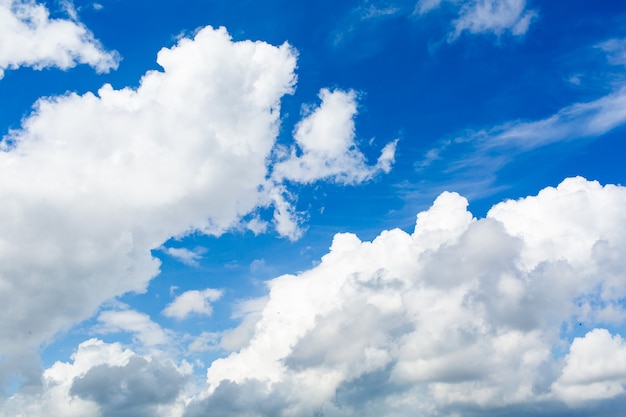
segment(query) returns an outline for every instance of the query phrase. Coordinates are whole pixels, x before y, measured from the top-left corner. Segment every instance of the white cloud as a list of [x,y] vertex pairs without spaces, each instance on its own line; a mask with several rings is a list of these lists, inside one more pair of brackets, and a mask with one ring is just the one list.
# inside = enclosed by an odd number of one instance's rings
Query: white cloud
[[[210,389],[205,398],[191,405],[187,415],[194,416],[219,406],[223,411],[236,409],[240,416],[253,411],[247,408],[259,403],[278,410],[277,415],[387,415],[408,416],[417,413],[435,416],[462,411],[467,408],[504,409],[526,405],[566,410],[566,404],[556,402],[569,388],[615,387],[616,375],[621,373],[623,339],[605,335],[592,346],[602,346],[602,359],[592,359],[591,337],[602,336],[602,331],[594,330],[584,340],[575,339],[561,376],[558,365],[561,359],[553,353],[568,343],[561,331],[586,316],[585,326],[601,325],[600,311],[607,305],[624,311],[626,261],[619,254],[626,250],[626,187],[600,185],[580,178],[567,179],[556,188],[547,188],[535,196],[494,206],[485,219],[476,220],[466,209],[467,201],[456,193],[443,193],[430,210],[419,214],[415,230],[411,235],[401,230],[384,231],[372,242],[363,242],[351,234],[336,234],[330,251],[318,266],[297,275],[284,275],[269,282],[269,298],[260,301],[242,332],[248,334],[242,347],[227,357],[213,362],[206,373]],[[615,373],[608,372],[610,362],[616,362]],[[585,378],[573,378],[574,370]],[[610,391],[612,397],[622,391]]]
[[615,38],[602,42],[596,46],[606,53],[609,63],[616,65],[626,65],[626,39]]
[[467,31],[473,34],[484,33],[493,33],[498,36],[508,31],[515,36],[519,36],[526,33],[532,20],[537,16],[537,12],[526,9],[526,0],[475,0],[464,4],[461,9],[460,14],[458,19],[454,21],[455,31],[451,38],[457,38],[463,31]]
[[615,92],[590,102],[573,104],[562,109],[557,113],[547,118],[538,121],[526,122],[521,121],[499,126],[488,132],[480,132],[488,134],[485,138],[485,147],[505,146],[523,149],[531,149],[554,142],[602,135],[626,122],[626,111],[624,107],[626,100],[626,88],[621,88]]
[[198,248],[191,250],[184,248],[163,247],[162,250],[167,254],[171,256],[181,262],[187,265],[192,266],[199,266],[198,260],[202,259],[202,254],[207,250],[204,248]]
[[107,84],[97,92],[41,99],[20,130],[13,131],[0,142],[0,170],[3,178],[0,194],[0,262],[0,304],[12,311],[12,319],[0,322],[0,356],[36,347],[60,330],[91,316],[103,301],[128,291],[143,291],[150,279],[159,273],[159,261],[150,253],[170,238],[196,230],[211,234],[220,234],[258,206],[270,204],[266,189],[267,164],[278,130],[280,97],[291,92],[294,84],[295,52],[287,44],[277,47],[260,42],[232,42],[225,29],[204,28],[192,39],[182,39],[174,48],[160,50],[157,60],[164,70],[146,72],[138,88],[115,90]]
[[[500,36],[507,32],[514,36],[521,36],[527,32],[531,22],[538,16],[537,11],[527,9],[526,0],[446,0],[446,3],[450,3],[458,9],[458,17],[453,21],[454,31],[450,33],[449,40],[454,41],[465,31],[474,34],[490,33]],[[415,10],[417,14],[422,15],[440,7],[444,0],[418,0]]]
[[73,7],[66,8],[72,20],[56,19],[50,19],[49,12],[43,4],[39,4],[32,0],[0,0],[0,63],[0,78],[2,78],[6,69],[13,69],[23,66],[27,66],[39,69],[50,67],[57,67],[65,70],[79,64],[87,64],[93,67],[99,72],[106,72],[117,67],[119,59],[116,53],[105,51],[89,30],[81,23],[76,20],[76,14]]
[[[26,349],[34,349],[60,331],[92,315],[105,300],[130,291],[144,292],[150,279],[159,274],[159,261],[150,254],[168,240],[194,232],[217,235],[246,225],[257,231],[265,230],[256,210],[274,206],[274,230],[295,240],[302,232],[298,224],[301,216],[291,203],[294,199],[280,178],[269,179],[280,120],[280,99],[293,91],[295,83],[296,52],[287,44],[277,46],[251,41],[233,42],[225,29],[204,28],[198,31],[193,39],[181,38],[176,46],[160,50],[156,61],[164,70],[147,72],[136,89],[104,86],[96,93],[74,94],[39,99],[20,129],[12,131],[0,141],[0,201],[0,249],[0,304],[12,311],[12,319],[0,322],[0,358],[23,354]],[[323,137],[325,148],[306,153],[306,181],[330,177],[355,182],[371,177],[373,169],[352,162],[362,154],[353,145],[353,114],[350,110],[332,123],[331,137]],[[346,170],[321,170],[316,166],[326,154],[334,158],[331,163],[350,162]],[[376,170],[386,172],[390,167],[394,152],[385,149]],[[197,258],[187,252],[169,248],[169,253],[192,263]],[[328,93],[328,99],[347,96],[346,105],[352,100],[348,93]],[[317,124],[305,119],[302,123],[318,132]],[[327,120],[326,111],[313,113],[321,121]],[[3,359],[25,369],[30,364]],[[310,135],[302,142],[313,147]]]
[[209,316],[212,314],[212,308],[210,303],[218,300],[222,295],[222,291],[213,289],[206,289],[202,291],[194,290],[186,291],[180,295],[161,312],[166,316],[181,320],[192,314],[204,315]]
[[368,7],[363,7],[360,11],[362,20],[376,19],[389,16],[393,16],[397,14],[401,11],[401,8],[396,6],[378,7],[372,4],[369,4]]
[[[601,401],[623,398],[626,346],[622,335],[603,330],[601,312],[607,304],[624,311],[626,260],[622,257],[626,244],[626,188],[571,178],[534,196],[495,205],[485,219],[475,219],[467,210],[467,200],[455,193],[443,193],[428,210],[419,214],[412,234],[398,229],[384,231],[370,243],[348,233],[335,235],[330,251],[316,267],[295,275],[285,275],[269,281],[269,296],[239,303],[234,316],[242,318],[241,326],[220,334],[205,331],[192,341],[187,352],[194,354],[221,348],[233,350],[227,357],[213,361],[207,372],[208,390],[188,385],[189,365],[176,366],[165,356],[139,356],[118,344],[106,344],[94,339],[80,345],[71,363],[57,363],[45,371],[41,390],[19,391],[0,407],[0,415],[40,416],[53,411],[59,415],[158,416],[246,415],[309,416],[318,413],[335,417],[392,415],[400,417],[421,414],[431,416],[487,414],[529,415],[566,415],[574,405],[580,415],[597,415]],[[103,329],[134,332],[147,346],[167,336],[146,315],[131,311],[104,311],[99,318]],[[572,327],[584,315],[588,333],[569,342]],[[569,352],[564,358],[557,354],[569,345]],[[169,380],[167,388],[156,389]]]
[[443,0],[418,0],[414,11],[420,14],[423,14],[435,9],[441,5],[442,1]]
[[[431,169],[439,172],[446,171],[446,187],[455,184],[455,188],[461,191],[465,189],[487,193],[493,190],[492,180],[500,169],[514,160],[516,156],[541,147],[559,142],[563,143],[602,136],[626,123],[626,86],[620,85],[612,92],[593,101],[575,103],[564,107],[555,113],[539,120],[513,120],[487,129],[465,132],[456,137],[448,137],[441,140],[439,144],[425,153],[423,159],[415,164],[416,170],[424,172]],[[624,42],[613,40],[610,47],[606,46],[602,47],[607,52],[611,51],[619,57],[623,52]],[[620,60],[609,55],[610,61],[614,64],[621,64]]]
[[279,181],[286,179],[303,183],[309,183],[322,179],[330,179],[338,183],[351,184],[362,182],[371,178],[379,172],[389,172],[394,161],[396,140],[385,146],[375,166],[368,166],[365,157],[357,147],[354,120],[357,113],[356,93],[352,91],[322,89],[319,94],[321,101],[320,107],[307,109],[303,118],[296,127],[294,135],[297,146],[291,149],[288,156],[274,166],[273,177]]
[[143,346],[149,347],[167,344],[169,342],[167,333],[157,323],[153,322],[147,314],[138,312],[133,310],[122,310],[120,311],[109,310],[101,312],[98,316],[99,325],[94,328],[98,333],[103,334],[126,332],[132,333]]
[[168,360],[149,356],[141,356],[117,343],[108,344],[96,339],[90,339],[80,344],[69,362],[56,362],[42,374],[42,389],[33,391],[20,391],[4,401],[0,410],[0,416],[40,417],[49,415],[69,417],[94,416],[110,417],[115,416],[172,416],[181,414],[182,404],[177,402],[179,396],[188,380],[189,366],[184,363],[178,367]]
[[583,337],[574,340],[565,359],[565,366],[559,379],[554,383],[553,387],[558,396],[571,405],[579,405],[589,400],[612,398],[623,393],[626,382],[626,343],[620,335],[613,336],[605,329],[594,329]]
[[216,332],[202,332],[199,336],[192,337],[192,341],[188,344],[188,351],[192,353],[208,351],[217,350],[219,347],[219,341],[220,335]]

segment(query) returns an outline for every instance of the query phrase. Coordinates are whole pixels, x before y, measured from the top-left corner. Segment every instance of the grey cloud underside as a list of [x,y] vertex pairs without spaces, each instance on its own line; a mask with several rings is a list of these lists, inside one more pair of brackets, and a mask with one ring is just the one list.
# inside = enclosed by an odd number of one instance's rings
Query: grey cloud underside
[[70,395],[97,403],[100,407],[102,417],[132,417],[155,416],[156,409],[160,405],[172,403],[177,398],[183,387],[188,382],[188,377],[181,375],[177,369],[169,363],[161,363],[157,360],[148,361],[142,357],[133,356],[125,366],[111,366],[104,364],[93,367],[84,375],[74,380],[70,390]]

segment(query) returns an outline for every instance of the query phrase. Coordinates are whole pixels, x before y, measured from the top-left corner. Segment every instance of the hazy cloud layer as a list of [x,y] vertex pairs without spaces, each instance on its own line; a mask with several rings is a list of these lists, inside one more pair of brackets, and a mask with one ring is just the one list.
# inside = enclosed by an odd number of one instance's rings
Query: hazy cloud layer
[[14,69],[23,66],[27,66],[39,69],[50,67],[57,67],[64,70],[80,64],[87,64],[93,67],[99,72],[106,72],[117,67],[119,59],[116,53],[106,51],[93,35],[83,24],[76,20],[75,12],[69,19],[51,19],[45,6],[32,0],[0,0],[0,78],[2,78],[6,69]]

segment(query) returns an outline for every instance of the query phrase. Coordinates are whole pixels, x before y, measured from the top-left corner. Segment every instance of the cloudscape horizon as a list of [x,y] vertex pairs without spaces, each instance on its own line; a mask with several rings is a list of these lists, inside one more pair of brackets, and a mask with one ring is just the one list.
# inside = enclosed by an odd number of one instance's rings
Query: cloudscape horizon
[[626,115],[626,7],[582,0],[566,3],[523,0],[351,0],[341,3],[170,1],[66,1],[0,0],[0,96],[2,100],[0,154],[0,416],[151,416],[174,417],[225,416],[615,416],[626,407],[626,193],[623,162]]

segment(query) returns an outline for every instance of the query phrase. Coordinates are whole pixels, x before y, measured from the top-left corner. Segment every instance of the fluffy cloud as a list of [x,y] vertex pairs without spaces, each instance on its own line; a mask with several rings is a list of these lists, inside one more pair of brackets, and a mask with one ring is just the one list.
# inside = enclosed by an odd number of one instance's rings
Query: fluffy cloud
[[[622,392],[624,340],[598,329],[573,342],[562,369],[558,350],[568,343],[573,327],[581,321],[590,328],[606,323],[601,311],[609,307],[623,312],[625,260],[620,255],[626,248],[625,188],[572,178],[535,196],[495,205],[485,219],[476,220],[466,209],[467,201],[456,193],[443,193],[428,211],[419,214],[413,234],[396,229],[383,232],[371,242],[363,242],[351,234],[338,234],[319,265],[297,275],[284,275],[269,282],[269,295],[259,313],[255,311],[254,326],[247,343],[225,358],[214,361],[206,372],[210,392],[187,409],[187,416],[197,416],[219,407],[225,414],[298,416],[319,413],[332,416],[373,415],[442,415],[478,407],[484,410],[520,409],[532,405],[563,412],[564,402],[588,387],[586,399],[615,398]],[[268,409],[254,409],[259,403]]]
[[[157,61],[164,70],[147,72],[136,89],[104,86],[96,93],[74,94],[40,99],[19,130],[12,131],[0,141],[0,169],[3,178],[0,189],[0,251],[0,302],[11,314],[0,326],[0,370],[32,367],[24,355],[60,331],[92,315],[104,301],[129,291],[144,291],[150,279],[158,274],[160,262],[150,253],[171,238],[194,232],[216,235],[245,223],[256,231],[265,229],[256,209],[273,205],[275,230],[293,239],[299,236],[298,218],[288,188],[270,174],[275,142],[279,129],[281,97],[294,91],[296,53],[287,43],[277,47],[263,42],[233,42],[225,29],[206,28],[199,30],[193,39],[182,38],[176,46],[159,51]],[[352,146],[353,114],[349,112],[334,122],[324,141],[338,164],[361,154]],[[99,317],[105,328],[133,332],[148,337],[135,326],[150,320],[130,312],[105,312]],[[345,176],[339,168],[318,176],[320,160],[313,158],[307,166],[319,178],[333,176],[359,181],[370,177],[371,171],[356,178],[353,169],[367,169],[359,165],[348,165]],[[184,311],[176,302],[166,311],[179,318],[192,311],[207,313],[206,304]],[[192,264],[197,258],[188,252],[168,248],[166,252]],[[327,118],[302,121],[316,133]],[[380,166],[387,172],[393,156],[387,148]],[[162,343],[158,337],[148,344]]]
[[163,310],[162,314],[168,317],[172,317],[181,320],[192,314],[206,315],[209,316],[212,314],[212,308],[209,302],[213,302],[219,299],[222,295],[221,291],[213,289],[206,289],[202,291],[194,290],[187,291],[178,296],[178,297]]
[[73,355],[71,363],[57,362],[44,372],[42,379],[42,390],[33,392],[20,391],[4,402],[0,410],[0,416],[37,417],[47,415],[74,417],[89,415],[112,416],[172,416],[183,405],[177,403],[178,396],[189,381],[190,366],[184,364],[179,368],[166,359],[139,356],[132,351],[124,348],[118,343],[108,344],[96,339],[91,339],[80,344]]
[[371,178],[379,172],[389,172],[395,156],[396,140],[385,146],[376,164],[372,167],[366,164],[365,156],[360,152],[355,141],[354,118],[357,112],[356,92],[348,91],[322,89],[319,94],[321,101],[320,107],[306,110],[304,119],[296,126],[294,134],[296,144],[285,158],[274,166],[273,177],[279,181],[286,179],[303,183],[309,183],[322,179],[330,179],[339,183],[352,184],[364,181]]
[[93,67],[99,72],[105,72],[117,67],[119,59],[115,53],[105,51],[89,30],[72,15],[72,20],[56,19],[50,19],[49,12],[43,4],[38,4],[33,0],[0,0],[0,68],[0,78],[2,78],[6,69],[13,69],[23,66],[29,66],[38,69],[49,67],[56,67],[66,69],[73,67],[77,64],[87,64]]
[[256,207],[270,203],[262,188],[266,185],[266,160],[277,136],[280,98],[293,90],[295,53],[287,44],[277,47],[260,42],[232,42],[226,30],[207,28],[198,32],[194,39],[183,39],[173,48],[160,50],[157,60],[164,70],[145,73],[138,88],[115,90],[107,84],[95,94],[71,95],[41,99],[20,130],[13,131],[0,142],[0,168],[4,176],[0,190],[0,210],[0,302],[12,315],[0,324],[0,356],[35,347],[58,331],[91,315],[103,301],[128,291],[143,291],[149,280],[159,272],[159,261],[149,252],[170,238],[195,230],[218,235]]
[[620,335],[613,336],[605,329],[595,329],[581,338],[576,338],[571,345],[569,354],[565,358],[566,364],[560,377],[554,384],[554,389],[558,396],[574,406],[591,399],[600,399],[611,398],[623,393],[626,382],[626,344]]
[[[213,361],[207,371],[207,390],[203,393],[189,384],[190,365],[177,366],[162,355],[140,356],[122,346],[92,339],[79,345],[71,363],[58,362],[44,372],[41,390],[21,390],[3,404],[0,415],[38,416],[55,412],[60,415],[160,415],[194,417],[211,414],[246,416],[392,416],[497,415],[607,415],[624,401],[626,344],[617,329],[612,334],[603,328],[609,321],[615,330],[624,325],[626,224],[626,187],[599,184],[579,177],[568,179],[533,196],[495,205],[484,219],[475,219],[467,209],[467,200],[455,193],[441,193],[430,209],[419,214],[412,234],[398,229],[384,231],[370,243],[348,233],[336,235],[328,254],[314,268],[295,275],[284,275],[268,282],[268,296],[239,304],[242,326],[221,334],[204,332],[188,351],[197,353],[219,347],[233,350],[227,357]],[[98,320],[112,329],[148,334],[152,322],[143,314],[127,311],[104,312]],[[582,325],[587,331],[583,337],[573,337]],[[609,307],[623,315],[603,314]]]
[[101,312],[98,316],[98,325],[95,330],[101,334],[125,332],[133,334],[139,343],[144,346],[154,346],[163,345],[168,342],[168,338],[167,334],[157,323],[153,322],[147,314],[142,313],[132,310],[122,310],[120,311],[108,310]]
[[[454,30],[450,35],[450,40],[454,40],[466,31],[473,34],[492,33],[499,36],[506,32],[518,37],[526,33],[532,20],[537,17],[537,12],[533,10],[528,10],[526,6],[526,0],[470,0],[464,1],[446,0],[458,6],[458,18],[453,21]],[[418,14],[423,14],[440,7],[443,0],[419,0],[415,9]]]

